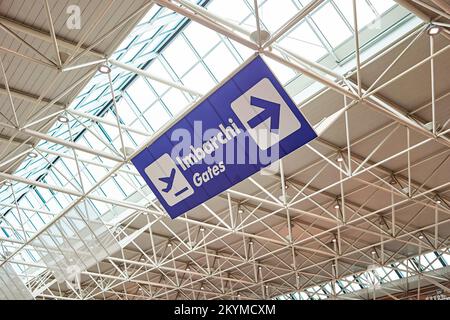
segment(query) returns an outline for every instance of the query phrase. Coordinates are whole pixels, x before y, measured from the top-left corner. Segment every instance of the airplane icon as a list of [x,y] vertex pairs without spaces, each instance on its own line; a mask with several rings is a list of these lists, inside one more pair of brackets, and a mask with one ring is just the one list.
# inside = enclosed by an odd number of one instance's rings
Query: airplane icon
[[[166,183],[166,187],[161,190],[163,192],[167,193],[172,189],[175,178],[176,169],[174,168],[172,168],[172,169],[169,176],[167,177],[165,177],[159,178],[160,181]],[[188,187],[184,187],[184,188],[175,193],[175,197],[177,197],[189,189]]]
[[165,153],[147,167],[145,171],[155,189],[155,194],[160,196],[160,200],[164,200],[169,206],[173,206],[190,196],[194,193],[194,190],[182,173],[177,167],[175,162],[171,158],[169,154]]
[[167,193],[168,192],[172,189],[173,184],[175,176],[176,170],[175,168],[172,168],[171,172],[169,176],[170,177],[167,177],[159,178],[159,180],[165,183],[166,183],[166,188],[162,189],[162,191]]

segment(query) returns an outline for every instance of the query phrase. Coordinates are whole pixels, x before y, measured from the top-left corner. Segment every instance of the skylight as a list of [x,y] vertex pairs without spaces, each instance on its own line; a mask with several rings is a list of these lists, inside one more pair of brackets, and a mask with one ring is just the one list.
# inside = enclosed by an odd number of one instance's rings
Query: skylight
[[[383,286],[408,276],[417,274],[419,265],[422,272],[431,272],[448,266],[450,256],[448,249],[437,252],[433,252],[418,256],[413,257],[400,262],[394,263],[384,267],[378,266],[340,279],[335,282],[329,282],[301,289],[297,292],[279,296],[274,298],[280,300],[314,300],[331,299],[335,298],[340,299],[345,299],[347,294],[355,293],[356,294],[363,289],[383,288]],[[381,296],[386,295],[387,290],[376,295]]]

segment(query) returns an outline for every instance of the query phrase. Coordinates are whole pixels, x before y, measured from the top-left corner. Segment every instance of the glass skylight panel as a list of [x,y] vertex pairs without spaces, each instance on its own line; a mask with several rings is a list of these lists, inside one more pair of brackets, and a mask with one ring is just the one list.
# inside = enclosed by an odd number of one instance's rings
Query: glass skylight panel
[[237,42],[230,40],[229,41],[236,50],[239,56],[241,57],[242,61],[244,61],[246,60],[254,54],[254,51],[253,51],[247,47]]
[[332,285],[330,284],[325,284],[327,285],[323,286],[323,290],[324,290],[329,293],[332,293],[333,291]]
[[[293,4],[292,0],[266,0],[260,7],[259,12],[260,18],[265,27],[272,33],[274,32],[286,22],[297,12],[297,8]],[[255,19],[255,17],[252,18]]]
[[55,198],[53,198],[47,201],[46,200],[45,207],[51,212],[59,212],[62,208],[60,204],[59,204]]
[[133,147],[133,148],[138,146],[135,139],[127,132],[124,132],[123,136],[122,134],[124,146],[127,147]]
[[220,0],[216,1],[212,1],[209,5],[208,3],[207,9],[214,13],[218,14],[222,17],[238,23],[244,20],[247,16],[251,14],[251,12],[244,0]]
[[[122,98],[117,101],[116,100],[117,111],[120,121],[127,125],[130,124],[136,119],[135,108],[131,106],[130,105],[125,98],[122,97]],[[145,92],[144,91],[144,95],[140,94],[134,96],[140,96],[141,103],[147,103],[147,107],[149,105],[148,100],[144,98],[146,98]],[[147,86],[146,90],[149,91],[149,89]],[[115,112],[115,107],[114,110]]]
[[130,85],[126,91],[129,96],[139,110],[143,110],[147,108],[156,98],[156,97],[150,88],[148,84],[144,78],[140,76]]
[[108,211],[110,210],[110,205],[100,201],[94,201],[92,202],[95,207],[98,211],[100,215],[102,215]]
[[[158,77],[169,80],[171,80],[171,76],[170,75],[159,60],[160,59],[154,59],[150,65],[146,70],[152,74],[158,75]],[[158,95],[162,94],[169,89],[169,86],[160,83],[155,81],[153,81],[151,85]]]
[[49,199],[53,196],[52,194],[48,189],[44,188],[39,188],[39,192],[45,202],[49,200],[51,200]]
[[87,165],[86,168],[93,177],[93,178],[95,181],[99,181],[104,175],[108,173],[108,171],[107,169],[92,165]]
[[[100,134],[102,135],[104,139],[112,141],[113,140],[120,135],[119,134],[118,130],[114,127],[105,125],[99,125],[99,128],[101,128]],[[112,122],[116,122],[117,120],[114,114],[110,112],[108,112],[102,117],[106,120]]]
[[373,6],[379,15],[383,14],[397,4],[392,0],[370,0],[371,5]]
[[281,83],[285,83],[292,79],[295,75],[296,73],[290,68],[278,62],[271,59],[267,59],[265,60],[270,68]]
[[302,292],[299,293],[299,294],[302,299],[307,300],[309,299],[308,295],[306,293]]
[[[250,15],[240,23],[236,22],[233,23],[239,24],[243,29],[244,29],[249,32],[253,32],[253,31],[257,30],[255,17],[252,13],[252,15]],[[261,19],[261,30],[263,30],[267,29],[264,25],[264,24]]]
[[361,288],[356,282],[353,278],[354,277],[348,277],[346,282],[346,286],[347,290],[349,290],[353,292],[359,290],[361,290]]
[[102,184],[101,189],[104,193],[104,194],[113,199],[122,199],[124,196],[124,194],[122,190],[118,188],[117,183],[114,181],[110,179],[109,180]]
[[143,26],[135,32],[139,34],[139,37],[137,41],[139,43],[143,41],[145,41],[147,42],[152,38],[157,35],[159,31],[159,27],[157,26],[153,26],[150,22],[150,24],[141,25]]
[[197,62],[197,58],[188,45],[182,37],[178,37],[164,50],[163,55],[166,60],[168,64],[179,77],[185,74],[191,66],[192,66]]
[[236,68],[237,68],[239,64],[225,45],[226,44],[222,43],[218,46],[205,57],[204,61],[219,82],[226,77]]
[[190,23],[183,32],[187,38],[188,38],[192,45],[200,56],[202,57],[216,45],[220,40],[219,35],[215,32],[197,23]]
[[67,181],[58,180],[53,173],[54,172],[49,172],[43,179],[46,183],[54,185],[61,185],[65,183]]
[[183,83],[187,85],[191,88],[201,93],[205,94],[212,88],[213,88],[216,83],[209,73],[206,70],[202,63],[198,63],[195,67],[190,70],[182,79]]
[[162,99],[164,104],[167,106],[173,116],[174,115],[179,114],[181,111],[185,109],[189,102],[185,96],[179,89],[173,88],[172,88],[164,95]]
[[312,0],[297,0],[297,2],[301,4],[303,6],[305,6],[309,4]]
[[[356,5],[357,10],[358,26],[359,30],[360,30],[371,22],[376,19],[375,13],[365,0],[361,1],[356,1],[357,7]],[[353,1],[354,0],[333,0],[336,5],[346,18],[352,29],[354,29]]]
[[317,36],[311,28],[305,21],[299,25],[279,42],[282,47],[286,48],[295,53],[299,55],[312,61],[316,61],[323,56],[328,52],[324,47]]
[[439,260],[434,253],[427,253],[425,256],[425,257],[428,261],[428,262],[432,268],[433,269],[438,269],[443,267],[442,263]]
[[123,56],[121,57],[121,61],[124,63],[128,63],[132,61],[136,56],[138,53],[138,52],[142,50],[142,45],[137,45],[127,50]]
[[64,162],[69,160],[63,159],[65,160],[59,161],[53,166],[58,170],[54,170],[55,174],[61,176],[61,180],[65,182],[66,180],[62,176],[63,175],[70,180],[72,176],[71,172],[67,169],[67,167]]
[[141,116],[139,116],[136,120],[131,123],[131,125],[134,129],[142,131],[143,133],[147,133],[147,135],[135,134],[133,136],[134,140],[138,141],[138,145],[139,145],[147,140],[149,135],[152,133],[152,129],[149,126],[147,121]]
[[400,278],[397,272],[395,272],[395,270],[387,268],[384,268],[390,280],[395,280],[400,279]]
[[335,47],[339,45],[347,39],[353,35],[350,30],[342,18],[331,4],[327,3],[315,12],[312,16],[313,20],[332,47]]
[[154,131],[158,130],[166,123],[171,119],[171,115],[170,115],[162,104],[158,101],[157,100],[144,114],[146,120]]
[[153,5],[138,24],[138,26],[151,22],[153,19],[160,11],[164,11],[165,10],[160,7],[155,5]]

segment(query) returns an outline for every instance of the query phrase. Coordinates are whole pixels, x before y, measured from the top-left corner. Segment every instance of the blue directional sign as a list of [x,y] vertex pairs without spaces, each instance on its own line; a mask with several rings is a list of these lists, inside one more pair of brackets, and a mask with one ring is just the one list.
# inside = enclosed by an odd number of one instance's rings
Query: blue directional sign
[[231,187],[314,139],[317,135],[261,57],[257,56],[235,72],[227,81],[193,107],[179,120],[161,134],[148,146],[131,160],[134,165],[170,216],[174,218],[192,209]]

